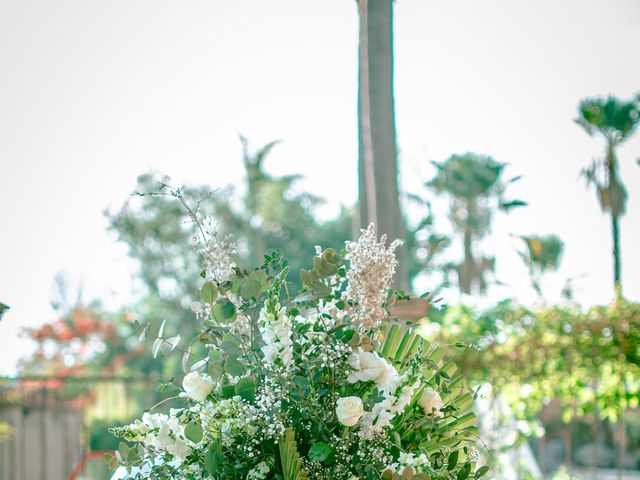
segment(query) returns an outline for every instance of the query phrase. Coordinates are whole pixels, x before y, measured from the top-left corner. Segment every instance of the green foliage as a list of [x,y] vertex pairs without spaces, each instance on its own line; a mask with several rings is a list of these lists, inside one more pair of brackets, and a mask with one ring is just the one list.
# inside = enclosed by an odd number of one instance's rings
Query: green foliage
[[9,306],[1,302],[0,303],[0,321],[4,315],[10,308]]
[[554,271],[558,269],[564,248],[564,244],[558,236],[554,235],[539,236],[539,235],[521,236],[521,238],[527,247],[524,257],[527,265],[538,270],[542,273],[549,271]]
[[605,98],[588,98],[581,101],[578,108],[578,115],[576,122],[585,129],[590,136],[599,133],[605,137],[608,141],[618,145],[631,136],[637,127],[640,120],[640,109],[637,101],[624,101],[612,96]]
[[602,418],[616,419],[625,409],[638,407],[640,401],[640,304],[621,301],[605,306],[598,306],[582,311],[575,306],[557,306],[532,310],[507,301],[479,315],[470,308],[460,305],[449,307],[441,312],[434,312],[432,320],[442,325],[436,340],[443,345],[457,344],[463,348],[450,348],[447,353],[463,371],[465,376],[474,383],[488,382],[509,401],[516,415],[533,421],[544,405],[544,399],[556,399],[563,409],[565,420],[573,415],[588,416],[598,409]]
[[542,290],[541,281],[544,274],[550,271],[555,271],[559,268],[560,262],[564,248],[564,244],[558,236],[554,235],[538,236],[540,235],[520,236],[527,249],[523,252],[519,252],[529,270],[532,285],[538,294],[542,296]]
[[481,197],[489,197],[499,186],[499,180],[506,165],[495,161],[492,157],[473,153],[452,155],[443,163],[432,162],[437,170],[436,176],[427,185],[438,193],[446,193],[456,198],[469,200]]

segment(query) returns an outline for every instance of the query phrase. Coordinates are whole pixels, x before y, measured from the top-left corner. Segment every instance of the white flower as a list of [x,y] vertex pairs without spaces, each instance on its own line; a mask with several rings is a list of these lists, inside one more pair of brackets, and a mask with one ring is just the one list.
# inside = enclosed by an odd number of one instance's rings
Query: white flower
[[276,304],[277,314],[269,313],[266,306],[261,310],[259,316],[260,332],[265,345],[261,348],[266,363],[273,364],[278,358],[286,368],[293,362],[293,343],[291,336],[292,320],[286,315],[285,309]]
[[167,447],[167,451],[173,455],[174,455],[175,459],[179,460],[180,462],[184,461],[187,456],[192,452],[192,448],[187,444],[186,440],[179,438],[177,438],[173,444]]
[[184,392],[181,396],[185,396],[199,402],[204,401],[213,390],[213,382],[206,376],[202,375],[198,372],[189,372],[184,378],[182,384]]
[[337,400],[336,414],[340,423],[348,427],[355,426],[364,413],[364,408],[362,400],[358,397],[352,396],[350,397],[343,397]]
[[355,383],[358,381],[374,381],[379,387],[384,388],[393,378],[398,376],[398,372],[391,364],[381,357],[375,352],[366,352],[360,348],[353,354],[349,360],[350,365],[356,370],[348,375],[348,379],[349,383]]
[[426,415],[432,414],[436,416],[443,417],[443,412],[440,411],[443,405],[441,397],[433,388],[427,386],[423,391],[418,403],[423,409]]

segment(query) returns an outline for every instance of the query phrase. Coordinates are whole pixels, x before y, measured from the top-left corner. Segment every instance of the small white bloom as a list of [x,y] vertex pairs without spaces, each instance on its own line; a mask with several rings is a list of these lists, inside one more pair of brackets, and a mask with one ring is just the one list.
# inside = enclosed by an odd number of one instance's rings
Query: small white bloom
[[357,423],[364,413],[364,408],[362,400],[358,397],[352,396],[350,397],[343,397],[337,400],[336,414],[340,423],[348,427],[351,427],[357,424]]
[[441,397],[434,389],[430,387],[426,387],[423,391],[418,403],[423,409],[426,415],[432,414],[436,416],[443,417],[443,412],[440,411],[443,405]]
[[213,390],[213,382],[208,377],[196,372],[189,372],[184,378],[182,384],[184,392],[181,396],[185,396],[199,402],[204,401]]

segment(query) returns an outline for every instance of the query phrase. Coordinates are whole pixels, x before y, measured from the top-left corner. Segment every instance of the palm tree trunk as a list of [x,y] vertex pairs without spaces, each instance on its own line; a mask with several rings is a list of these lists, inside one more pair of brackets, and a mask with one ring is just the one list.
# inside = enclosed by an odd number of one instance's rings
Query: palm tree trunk
[[618,192],[620,188],[620,183],[617,177],[617,163],[615,155],[613,142],[609,140],[607,151],[607,166],[609,178],[609,198],[611,213],[611,222],[613,250],[613,264],[614,286],[616,298],[622,298],[621,267],[620,236],[619,222],[622,206],[617,203],[624,200],[618,198]]
[[613,245],[614,273],[614,286],[616,294],[616,298],[622,298],[621,270],[620,249],[619,217],[613,213],[611,216],[611,222]]
[[474,277],[474,272],[475,260],[473,256],[472,236],[470,231],[467,228],[464,233],[463,245],[464,251],[464,257],[460,272],[460,276],[459,280],[461,292],[465,294],[471,294],[472,281]]
[[[389,239],[405,239],[405,227],[400,207],[398,181],[393,88],[393,0],[357,0],[360,20],[359,43],[359,89],[358,93],[359,139],[359,225],[363,228],[372,222],[376,225],[378,234],[386,234]],[[400,248],[397,253],[399,263],[394,287],[407,288],[408,279],[404,248]]]

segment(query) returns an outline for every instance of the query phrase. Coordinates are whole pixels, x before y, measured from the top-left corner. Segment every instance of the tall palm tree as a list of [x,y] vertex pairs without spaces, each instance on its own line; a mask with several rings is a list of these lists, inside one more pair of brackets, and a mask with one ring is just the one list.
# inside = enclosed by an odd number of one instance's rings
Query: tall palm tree
[[616,148],[630,138],[635,131],[640,121],[639,100],[625,102],[610,95],[608,98],[588,98],[581,101],[578,108],[578,116],[575,121],[583,127],[590,136],[601,135],[605,141],[605,153],[603,157],[592,162],[590,166],[582,171],[588,183],[595,185],[601,209],[611,215],[611,225],[613,249],[613,263],[614,285],[617,298],[622,296],[621,269],[620,234],[619,220],[625,212],[627,192],[619,176],[618,160],[616,153]]
[[520,178],[516,177],[506,182],[501,178],[506,164],[495,161],[492,157],[473,153],[466,153],[459,155],[453,155],[443,162],[434,164],[437,169],[436,176],[425,185],[437,193],[447,195],[450,200],[450,218],[455,230],[462,238],[464,257],[461,263],[449,267],[457,272],[460,290],[462,293],[471,294],[474,286],[482,293],[487,288],[486,273],[494,269],[494,258],[484,256],[477,252],[477,244],[490,230],[493,214],[496,209],[508,210],[514,207],[526,205],[520,200],[505,201],[504,196],[506,185]]
[[[358,103],[359,125],[359,224],[363,228],[373,221],[379,234],[386,234],[389,239],[405,238],[405,227],[400,208],[395,127],[393,84],[393,0],[357,0],[360,27],[359,32],[359,84]],[[407,288],[408,278],[404,249],[398,251],[399,264],[396,277],[396,287]]]

